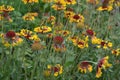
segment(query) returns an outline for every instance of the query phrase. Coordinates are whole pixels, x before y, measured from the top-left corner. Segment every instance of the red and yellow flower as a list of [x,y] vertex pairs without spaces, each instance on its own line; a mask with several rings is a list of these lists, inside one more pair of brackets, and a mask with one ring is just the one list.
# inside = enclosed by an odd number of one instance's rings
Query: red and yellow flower
[[63,0],[54,0],[54,4],[52,6],[53,9],[56,10],[65,10],[66,8],[66,2]]
[[89,62],[85,61],[82,61],[82,62],[78,64],[78,70],[80,70],[80,72],[84,73],[88,72],[92,72],[92,66]]
[[73,14],[75,15],[71,15],[70,18],[70,22],[74,22],[79,23],[79,22],[83,23],[84,21],[84,17],[80,14]]
[[102,76],[102,69],[104,69],[108,68],[112,66],[113,65],[108,62],[109,56],[107,56],[103,58],[98,61],[97,67],[96,78],[98,78]]
[[35,17],[38,16],[38,13],[34,12],[36,13],[29,13],[25,14],[22,18],[24,19],[22,20],[31,21],[35,20]]
[[8,47],[12,46],[16,46],[22,43],[23,39],[18,36],[16,32],[15,34],[15,32],[11,30],[11,31],[6,32],[8,33],[2,34],[1,38],[2,36],[2,42],[4,45],[4,46]]
[[120,48],[114,50],[112,50],[112,54],[117,55],[115,56],[119,56],[120,54]]
[[34,28],[34,31],[38,33],[47,33],[52,31],[51,27],[47,26],[40,26],[42,27],[38,27]]
[[76,0],[65,0],[66,4],[68,5],[72,5],[76,4]]
[[51,74],[52,72],[54,76],[57,76],[63,73],[63,66],[62,66],[59,64],[54,65],[56,66],[48,65],[47,68],[50,72]]
[[23,4],[32,3],[38,3],[38,0],[21,0],[25,3]]

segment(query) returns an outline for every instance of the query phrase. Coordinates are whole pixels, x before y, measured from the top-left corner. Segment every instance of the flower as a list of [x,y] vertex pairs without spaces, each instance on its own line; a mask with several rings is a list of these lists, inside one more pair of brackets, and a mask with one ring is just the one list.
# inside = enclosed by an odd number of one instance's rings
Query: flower
[[109,56],[107,56],[103,58],[98,61],[97,67],[96,78],[98,78],[102,76],[102,69],[110,68],[109,67],[113,64],[108,63]]
[[76,46],[78,46],[78,48],[84,49],[82,48],[88,47],[88,41],[87,36],[85,40],[79,39],[76,40],[72,43]]
[[55,44],[60,44],[61,45],[63,43],[64,39],[60,36],[55,36],[53,40]]
[[65,0],[65,1],[67,5],[71,5],[72,3],[72,5],[76,4],[76,0]]
[[38,3],[38,0],[21,0],[25,3],[23,4],[32,3]]
[[100,7],[96,10],[101,11],[110,11],[114,8],[111,6],[106,6],[108,7],[103,8],[105,7]]
[[113,50],[112,49],[112,54],[116,55],[116,56],[120,55],[120,48],[117,49]]
[[14,10],[14,8],[12,6],[8,5],[3,5],[1,6],[0,7],[0,13],[6,12],[10,12]]
[[79,40],[77,43],[77,46],[82,49],[86,47],[88,47],[88,43],[87,42],[83,40]]
[[101,39],[100,39],[95,36],[93,36],[91,42],[92,40],[92,44],[100,44],[101,43]]
[[64,15],[66,19],[67,17],[69,19],[72,15],[76,14],[72,11],[66,10],[68,11],[64,11]]
[[24,36],[26,39],[30,39],[31,36],[33,32],[29,30],[25,29],[21,29],[20,34],[20,36]]
[[53,9],[56,10],[62,10],[66,9],[66,2],[63,0],[54,0],[54,4],[52,6]]
[[55,24],[56,18],[55,16],[50,16],[47,20],[47,22],[51,22],[52,25]]
[[113,5],[112,7],[114,0],[102,0],[102,6],[97,9],[98,11],[102,11],[106,10],[107,11],[111,11],[113,9]]
[[70,34],[70,31],[66,30],[56,30],[55,33],[56,34],[64,36],[66,36]]
[[54,76],[57,76],[63,73],[63,66],[62,66],[59,64],[54,65],[56,66],[48,65],[47,68],[52,74],[53,71]]
[[38,16],[38,13],[34,12],[35,13],[26,13],[22,18],[27,21],[31,21],[35,20],[35,17]]
[[32,45],[31,47],[33,51],[34,49],[34,51],[43,49],[43,46],[38,42],[40,41],[35,41]]
[[33,33],[32,31],[25,29],[21,29],[20,33],[18,34],[21,36],[25,37],[27,39],[36,41],[40,41],[40,37],[39,39],[38,35],[34,34]]
[[87,29],[86,31],[87,35],[92,36],[95,34],[92,29]]
[[65,45],[63,44],[60,45],[54,44],[53,47],[54,50],[58,52],[64,52],[66,49]]
[[38,33],[47,33],[52,31],[51,27],[45,26],[41,26],[43,27],[38,27],[34,28],[34,31]]
[[15,37],[16,35],[17,34],[13,31],[8,31],[5,36],[8,38],[12,38],[11,39]]
[[100,44],[101,45],[97,47],[103,47],[105,49],[112,47],[112,43],[107,41],[101,40]]
[[100,48],[101,47],[105,49],[110,48],[112,47],[112,43],[98,38],[94,36],[93,35],[91,42],[92,40],[92,44],[97,44],[97,47]]
[[79,23],[80,22],[84,22],[84,17],[80,14],[75,14],[71,16],[70,17],[70,22],[75,22]]
[[23,39],[18,36],[14,31],[10,30],[11,31],[6,32],[8,33],[2,34],[1,38],[2,36],[2,43],[5,44],[3,45],[7,47],[12,46],[16,46],[20,44],[21,42],[22,44]]
[[0,13],[3,13],[1,14],[0,15],[0,20],[6,19],[10,22],[12,22],[13,21],[10,16],[9,13],[10,12],[14,10],[14,8],[12,6],[8,5],[4,5],[0,6]]
[[78,64],[78,71],[79,69],[82,73],[86,73],[88,70],[88,72],[92,72],[92,67],[89,62],[85,61],[82,61],[82,62]]

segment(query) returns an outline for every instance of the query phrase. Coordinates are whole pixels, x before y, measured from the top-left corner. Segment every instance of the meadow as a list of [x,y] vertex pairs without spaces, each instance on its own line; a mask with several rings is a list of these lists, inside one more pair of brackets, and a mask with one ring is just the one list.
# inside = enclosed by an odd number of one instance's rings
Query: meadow
[[120,0],[0,0],[0,80],[120,80]]

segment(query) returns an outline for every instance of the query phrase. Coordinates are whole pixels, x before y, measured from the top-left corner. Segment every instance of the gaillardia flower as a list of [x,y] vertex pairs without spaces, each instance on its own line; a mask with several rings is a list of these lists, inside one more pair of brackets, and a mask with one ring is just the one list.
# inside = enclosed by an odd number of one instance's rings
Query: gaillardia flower
[[0,20],[6,19],[10,22],[12,22],[12,20],[9,14],[9,12],[13,11],[14,9],[12,6],[6,5],[7,6],[3,5],[1,6],[0,7],[0,13],[3,13],[1,14],[0,15]]
[[35,20],[35,17],[38,16],[38,13],[28,13],[26,14],[22,17],[22,18],[27,21],[31,21]]
[[83,23],[84,21],[84,17],[80,14],[73,14],[75,15],[71,15],[70,18],[70,22],[75,22],[79,23],[79,22]]
[[54,4],[52,6],[53,9],[56,10],[65,10],[66,8],[66,2],[63,0],[54,0]]
[[99,11],[111,11],[113,9],[113,5],[112,7],[114,0],[102,0],[102,6],[97,9]]
[[103,58],[98,61],[97,67],[96,78],[98,78],[102,76],[102,69],[110,68],[109,67],[113,64],[108,63],[108,61],[109,57],[107,56]]
[[63,73],[63,66],[62,66],[59,64],[54,65],[56,66],[48,65],[47,68],[50,72],[54,74],[54,76],[57,76]]
[[89,62],[85,61],[82,61],[82,62],[78,64],[78,70],[80,70],[80,72],[84,73],[88,72],[92,72],[92,66]]
[[112,54],[117,55],[115,56],[119,56],[120,54],[120,48],[114,50],[112,50]]
[[34,31],[38,33],[47,33],[52,31],[51,27],[47,26],[40,26],[42,27],[38,27],[34,28]]
[[17,34],[16,32],[15,34],[15,32],[11,30],[12,31],[9,31],[1,36],[2,38],[2,43],[5,44],[3,45],[7,47],[11,46],[15,46],[19,44],[23,41]]
[[32,3],[38,3],[38,0],[21,0],[25,3],[23,4]]
[[73,4],[71,5],[76,4],[76,0],[65,0],[65,1],[67,5],[70,5]]

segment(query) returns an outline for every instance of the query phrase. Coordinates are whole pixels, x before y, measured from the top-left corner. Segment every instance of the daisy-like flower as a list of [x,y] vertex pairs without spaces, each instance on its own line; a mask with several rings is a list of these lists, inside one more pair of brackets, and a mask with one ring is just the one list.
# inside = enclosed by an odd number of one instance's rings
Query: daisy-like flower
[[78,64],[78,70],[83,73],[90,72],[92,72],[92,66],[89,62],[85,61],[82,61],[82,62]]
[[77,46],[82,49],[86,47],[88,47],[88,42],[83,40],[79,40],[77,43]]
[[93,36],[91,40],[92,42],[92,44],[100,44],[101,43],[101,39],[100,39],[95,36]]
[[89,47],[88,46],[88,39],[86,38],[85,40],[79,39],[76,40],[72,43],[76,46],[78,46],[78,48],[82,48],[81,49]]
[[32,21],[36,19],[34,18],[38,16],[38,13],[34,12],[36,13],[29,13],[25,14],[22,18],[27,21]]
[[66,30],[57,30],[56,29],[55,34],[63,35],[61,36],[66,36],[70,34],[70,31]]
[[82,22],[83,24],[84,20],[84,17],[80,14],[75,14],[70,17],[70,22],[78,22],[76,23]]
[[111,48],[112,47],[112,43],[107,41],[101,40],[100,45],[99,44],[98,48],[103,47],[104,49]]
[[1,6],[0,7],[0,13],[5,12],[10,12],[14,10],[15,9],[11,6],[9,5],[3,5]]
[[15,46],[21,43],[22,43],[23,39],[22,41],[22,37],[21,39],[14,31],[8,31],[7,33],[2,35],[2,44],[3,42],[4,46],[8,47],[11,46]]
[[112,54],[116,55],[116,56],[120,55],[120,48],[117,49],[113,50],[112,49]]
[[47,33],[52,31],[51,27],[47,26],[41,26],[43,27],[38,27],[34,28],[34,31],[38,33]]
[[102,6],[97,9],[99,11],[106,11],[104,10],[108,11],[111,11],[113,9],[113,5],[112,7],[114,0],[102,0]]
[[25,29],[21,29],[20,34],[20,36],[24,36],[25,38],[30,39],[30,38],[33,33],[32,31]]
[[76,0],[65,0],[65,1],[67,5],[71,5],[72,3],[72,5],[76,4]]
[[104,69],[108,68],[112,66],[113,65],[108,62],[109,56],[107,56],[103,58],[98,61],[97,67],[96,78],[98,78],[102,76],[102,69]]
[[56,19],[55,16],[50,16],[47,20],[48,23],[49,21],[52,25],[55,24]]
[[66,19],[67,17],[69,19],[72,15],[76,14],[72,11],[66,10],[68,11],[64,11],[64,15]]
[[14,10],[14,8],[12,6],[6,5],[7,6],[3,5],[1,6],[0,7],[0,13],[2,13],[0,16],[0,20],[5,19],[6,19],[10,22],[12,22],[12,20],[9,14],[10,12]]
[[71,36],[73,37],[68,37],[68,40],[72,41],[74,44],[77,40],[78,42],[79,37],[78,39],[78,36]]
[[66,48],[64,44],[59,45],[55,44],[54,43],[53,48],[56,52],[62,52],[66,51]]
[[66,2],[63,0],[54,0],[54,4],[52,6],[53,9],[56,10],[65,10],[66,8]]
[[21,0],[25,3],[23,4],[32,3],[38,3],[38,0]]
[[64,52],[66,49],[65,45],[63,43],[64,39],[60,36],[55,36],[53,39],[54,44],[53,45],[53,49],[58,52]]
[[21,36],[25,37],[27,39],[35,41],[40,41],[40,37],[39,39],[38,35],[35,34],[34,35],[32,31],[25,29],[21,29],[20,33],[18,34]]
[[54,76],[57,76],[63,73],[63,66],[62,66],[59,64],[54,65],[56,66],[48,65],[47,68],[50,72],[54,74]]

